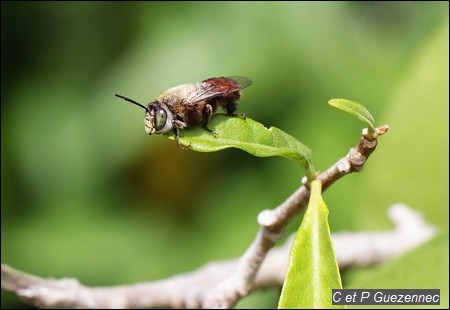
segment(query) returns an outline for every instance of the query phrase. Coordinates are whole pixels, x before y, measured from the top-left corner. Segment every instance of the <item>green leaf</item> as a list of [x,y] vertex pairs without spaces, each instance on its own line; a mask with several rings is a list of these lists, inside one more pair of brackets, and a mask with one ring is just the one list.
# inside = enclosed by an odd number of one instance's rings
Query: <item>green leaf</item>
[[340,109],[352,115],[363,122],[368,126],[370,130],[374,130],[374,119],[370,112],[362,105],[358,103],[345,99],[331,99],[328,103],[332,106],[336,108]]
[[321,195],[322,183],[318,180],[311,181],[311,195],[308,207],[302,222],[296,235],[291,249],[290,260],[286,277],[282,290],[279,303],[278,308],[343,308],[343,306],[332,306],[331,301],[332,293],[332,289],[338,289],[342,287],[338,266],[334,252],[328,222],[328,209]]
[[[181,143],[192,150],[200,152],[213,152],[222,150],[228,148],[238,148],[258,157],[262,157],[281,156],[295,161],[312,174],[314,174],[311,162],[311,150],[294,138],[281,130],[274,127],[267,128],[263,125],[249,118],[233,117],[223,114],[214,114],[208,122],[208,128],[214,131],[215,135],[205,129],[200,125],[184,130],[180,130],[179,138]],[[167,134],[171,140],[175,139],[174,134]]]

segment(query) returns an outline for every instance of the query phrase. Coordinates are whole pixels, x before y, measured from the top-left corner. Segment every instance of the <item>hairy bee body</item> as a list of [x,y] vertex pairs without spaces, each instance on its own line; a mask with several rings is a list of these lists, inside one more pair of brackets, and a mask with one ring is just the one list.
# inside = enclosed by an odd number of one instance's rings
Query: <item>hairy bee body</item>
[[176,86],[169,89],[159,95],[155,101],[149,103],[147,107],[123,96],[115,95],[119,97],[142,107],[146,110],[144,121],[145,130],[149,135],[163,133],[173,130],[176,138],[177,144],[180,145],[179,140],[179,130],[196,124],[203,123],[203,127],[207,130],[212,131],[207,128],[207,123],[212,114],[216,112],[220,106],[230,115],[234,115],[237,107],[237,102],[241,95],[241,89],[249,86],[253,83],[249,78],[235,76],[237,77],[224,77],[210,78],[198,83],[189,83]]

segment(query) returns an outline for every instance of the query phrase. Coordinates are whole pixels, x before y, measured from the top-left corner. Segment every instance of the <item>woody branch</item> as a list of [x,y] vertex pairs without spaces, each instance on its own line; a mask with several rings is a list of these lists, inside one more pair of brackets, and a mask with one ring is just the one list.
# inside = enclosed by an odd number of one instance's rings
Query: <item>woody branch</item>
[[[191,272],[156,281],[109,287],[89,287],[82,285],[77,279],[45,279],[24,273],[2,264],[1,269],[1,284],[3,289],[17,294],[22,300],[37,307],[44,308],[155,308],[197,308],[201,304],[202,298],[206,298],[210,288],[224,280],[239,267],[239,259],[233,259],[228,261],[211,262]],[[352,232],[334,233],[332,237],[337,259],[341,269],[353,266],[365,266],[381,262],[399,255],[422,244],[433,237],[436,231],[434,227],[426,223],[420,214],[401,204],[390,207],[389,215],[394,225],[394,230],[366,232]],[[293,239],[292,235],[284,245],[271,249],[268,253],[257,274],[253,283],[252,290],[262,289],[270,287],[281,287],[287,269],[290,247]]]
[[[286,270],[290,242],[279,248],[269,251],[279,239],[288,222],[306,205],[309,197],[309,189],[304,184],[275,210],[264,210],[258,217],[258,221],[261,226],[255,239],[240,259],[208,264],[193,272],[158,281],[105,288],[90,288],[82,285],[76,280],[45,280],[15,270],[2,264],[2,288],[15,293],[26,301],[36,306],[48,308],[103,308],[184,307],[191,308],[202,307],[229,308],[234,306],[239,299],[245,296],[255,289],[271,286],[281,286]],[[428,240],[434,233],[434,228],[424,222],[421,217],[405,207],[396,207],[392,213],[393,220],[397,227],[393,231],[383,232],[343,234],[334,234],[333,239],[339,265],[343,269],[349,265],[365,265],[379,262],[397,255]],[[341,177],[349,173],[362,170],[365,162],[376,146],[378,136],[387,132],[388,126],[380,126],[370,136],[366,131],[356,147],[352,148],[348,154],[327,170],[318,176],[325,189]],[[411,235],[413,230],[419,233]],[[383,246],[376,246],[383,242]]]
[[[267,253],[281,237],[285,228],[292,218],[302,210],[308,203],[310,192],[305,180],[302,186],[298,189],[287,199],[275,209],[262,211],[258,217],[258,221],[260,228],[256,237],[242,257],[240,263],[236,272],[213,289],[203,301],[202,305],[206,308],[231,308],[241,298],[245,296],[251,291],[256,274]],[[388,131],[388,125],[383,125],[370,132],[365,128],[359,142],[354,148],[350,149],[349,153],[317,177],[322,183],[322,189],[325,190],[332,184],[343,176],[352,172],[358,172],[362,170],[366,161],[377,146],[377,138]]]

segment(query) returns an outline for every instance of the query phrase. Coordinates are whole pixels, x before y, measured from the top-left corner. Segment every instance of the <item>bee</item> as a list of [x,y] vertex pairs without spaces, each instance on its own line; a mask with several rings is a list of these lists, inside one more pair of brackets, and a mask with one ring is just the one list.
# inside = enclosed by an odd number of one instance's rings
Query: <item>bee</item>
[[194,125],[202,123],[204,129],[215,135],[213,131],[207,127],[208,121],[220,106],[229,115],[236,116],[237,102],[241,95],[241,89],[251,86],[252,82],[250,78],[238,76],[232,76],[230,77],[216,77],[207,79],[201,82],[184,84],[173,87],[160,94],[157,98],[146,106],[126,97],[116,94],[116,96],[145,109],[144,127],[147,134],[161,134],[173,130],[177,145],[181,148],[186,149],[180,144],[179,137],[179,130],[187,128]]

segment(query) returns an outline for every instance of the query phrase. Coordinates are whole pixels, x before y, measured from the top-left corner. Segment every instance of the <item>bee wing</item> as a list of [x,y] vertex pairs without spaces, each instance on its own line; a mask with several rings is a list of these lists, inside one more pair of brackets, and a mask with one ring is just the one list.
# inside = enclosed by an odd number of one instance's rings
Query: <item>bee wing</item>
[[227,79],[231,79],[232,80],[238,84],[240,89],[246,88],[252,84],[252,80],[250,78],[241,76],[229,76],[231,77],[227,77]]
[[211,78],[198,83],[197,90],[192,93],[188,98],[191,103],[211,98],[228,94],[238,91],[242,89],[251,85],[252,83],[251,79],[246,77],[236,76],[231,77],[227,77]]
[[188,102],[192,103],[221,95],[221,92],[216,91],[214,85],[206,85],[206,84],[202,82],[197,84],[197,88],[196,91],[192,92],[187,99],[189,101]]

